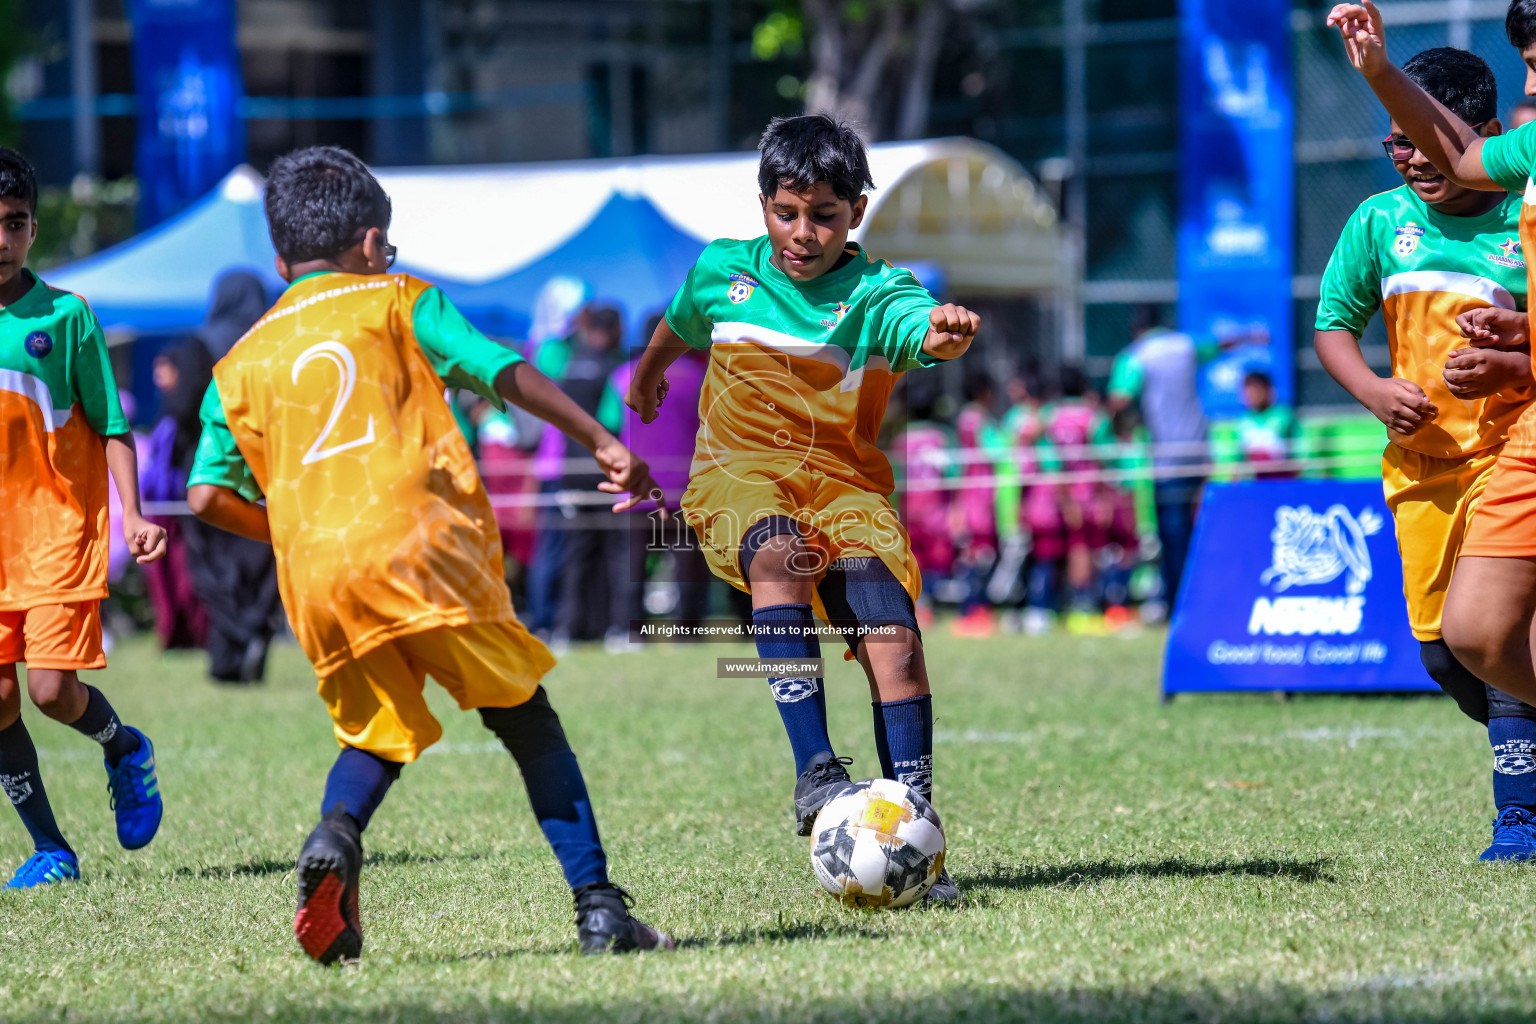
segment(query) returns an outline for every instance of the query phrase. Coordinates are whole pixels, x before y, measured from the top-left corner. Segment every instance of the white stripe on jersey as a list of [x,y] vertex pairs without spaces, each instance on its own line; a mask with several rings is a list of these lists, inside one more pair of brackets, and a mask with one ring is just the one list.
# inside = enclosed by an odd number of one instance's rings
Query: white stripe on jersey
[[1461,294],[1481,299],[1490,305],[1512,310],[1518,307],[1510,292],[1497,282],[1477,275],[1451,272],[1426,270],[1405,272],[1384,277],[1381,282],[1383,300],[1391,296],[1417,292],[1437,292]]
[[72,409],[56,410],[48,384],[38,377],[15,370],[0,369],[0,391],[4,391],[19,394],[29,399],[40,408],[46,431],[51,433],[68,422],[72,414]]
[[716,344],[745,343],[754,343],[792,356],[811,359],[837,366],[842,373],[847,373],[851,360],[847,351],[830,343],[810,341],[754,324],[743,322],[716,322],[711,333],[711,341]]

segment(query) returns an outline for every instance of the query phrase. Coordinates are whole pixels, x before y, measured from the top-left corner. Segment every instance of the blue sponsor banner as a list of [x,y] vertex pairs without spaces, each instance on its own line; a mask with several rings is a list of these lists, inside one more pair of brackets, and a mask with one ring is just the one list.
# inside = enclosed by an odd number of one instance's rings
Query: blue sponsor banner
[[238,111],[243,87],[235,31],[234,0],[129,0],[127,7],[132,26],[132,60],[136,91],[137,137],[135,167],[140,189],[139,229],[154,225],[210,191],[227,173],[246,158],[245,128]]
[[1264,480],[1207,486],[1167,646],[1163,686],[1164,693],[1226,691],[1314,691],[1347,692],[1438,690],[1424,671],[1407,619],[1401,569],[1392,523],[1379,483],[1367,481]]
[[1291,0],[1251,0],[1237,5],[1208,0],[1181,0],[1180,71],[1180,220],[1178,230],[1179,326],[1192,337],[1250,341],[1204,368],[1200,394],[1208,416],[1221,417],[1242,414],[1241,383],[1247,369],[1264,368],[1275,383],[1279,403],[1294,401],[1292,277],[1293,195],[1293,110],[1290,41]]

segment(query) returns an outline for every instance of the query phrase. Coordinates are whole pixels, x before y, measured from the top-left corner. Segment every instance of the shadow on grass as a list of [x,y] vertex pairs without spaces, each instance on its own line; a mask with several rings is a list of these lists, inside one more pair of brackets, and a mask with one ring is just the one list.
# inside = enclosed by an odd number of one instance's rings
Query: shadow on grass
[[[220,879],[235,877],[263,877],[289,874],[294,868],[296,858],[251,860],[241,864],[192,867],[180,867],[171,873],[172,877]],[[365,853],[364,867],[432,864],[460,860],[468,861],[485,859],[485,853],[459,852],[443,854],[432,854],[401,850]]]
[[991,869],[968,876],[956,876],[961,888],[1025,890],[1039,888],[1074,887],[1127,877],[1171,878],[1197,878],[1230,875],[1288,879],[1308,883],[1336,881],[1328,870],[1332,862],[1323,858],[1306,861],[1274,858],[1228,859],[1203,862],[1174,857],[1152,862],[1117,862],[1105,861],[1049,866],[1014,867],[995,864]]
[[[678,950],[722,948],[847,938],[864,939],[880,938],[880,933],[852,922],[813,922],[789,921],[774,926],[751,928],[717,935],[682,937],[677,939]],[[556,945],[511,947],[473,951],[451,956],[405,957],[406,962],[436,964],[478,961],[496,961],[525,956],[551,956],[572,953],[577,948],[573,942]]]

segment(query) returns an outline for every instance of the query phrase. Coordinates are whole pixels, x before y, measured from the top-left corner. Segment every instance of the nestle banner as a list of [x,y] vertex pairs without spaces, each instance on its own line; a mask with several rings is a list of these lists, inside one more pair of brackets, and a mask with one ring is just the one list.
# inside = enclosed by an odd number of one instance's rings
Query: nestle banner
[[136,92],[137,137],[135,167],[140,189],[139,229],[161,221],[211,190],[227,173],[246,158],[245,134],[238,107],[243,89],[239,53],[236,46],[234,0],[129,0],[128,11],[132,25],[132,61]]
[[1218,417],[1242,414],[1241,385],[1246,369],[1262,367],[1272,376],[1281,403],[1293,401],[1292,331],[1293,109],[1290,49],[1292,0],[1247,0],[1239,5],[1208,0],[1180,0],[1180,196],[1178,236],[1179,328],[1194,337],[1221,340],[1243,337],[1262,341],[1236,350],[1205,368],[1200,394],[1208,415]]
[[1438,690],[1423,669],[1407,620],[1400,563],[1392,523],[1378,482],[1263,480],[1207,486],[1170,632],[1163,681],[1163,693],[1245,690],[1344,692]]

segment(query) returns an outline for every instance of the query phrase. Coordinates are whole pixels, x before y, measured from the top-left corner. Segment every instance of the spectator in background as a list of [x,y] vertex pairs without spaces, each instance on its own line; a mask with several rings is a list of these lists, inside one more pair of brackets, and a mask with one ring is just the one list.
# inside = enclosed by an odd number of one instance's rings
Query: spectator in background
[[[627,632],[622,638],[616,627],[608,646],[617,649],[626,640],[629,623],[646,617],[645,594],[651,554],[670,554],[677,591],[676,620],[694,625],[706,617],[713,578],[694,532],[679,512],[679,501],[687,486],[700,420],[699,403],[708,363],[707,351],[691,350],[667,368],[668,400],[657,408],[657,418],[641,430],[639,420],[622,404],[639,355],[619,366],[612,375],[597,418],[605,423],[617,418],[623,423],[622,442],[649,464],[654,481],[663,491],[668,518],[663,521],[655,510],[637,508],[628,513],[630,526],[624,539],[628,557],[612,560],[610,582],[614,596],[612,625]],[[647,339],[654,335],[660,316],[651,317],[642,336]]]
[[[228,533],[192,516],[177,517],[186,547],[186,562],[195,593],[207,617],[205,645],[209,658],[209,674],[216,682],[253,683],[263,679],[269,645],[284,621],[274,556],[269,545]],[[270,307],[261,280],[248,271],[231,271],[216,281],[207,318],[190,344],[201,344],[215,361],[222,357]],[[196,412],[211,380],[211,364],[205,372],[199,363],[195,376],[202,383],[186,394]],[[202,429],[199,422],[185,457],[190,461]],[[189,461],[178,469],[183,498]]]
[[[536,298],[527,355],[528,361],[558,385],[562,383],[573,345],[578,315],[591,297],[591,288],[583,281],[572,277],[556,276],[547,281]],[[566,511],[553,504],[539,507],[537,533],[527,579],[528,626],[540,638],[549,638],[554,630],[566,558]],[[540,495],[550,499],[561,489],[567,440],[560,432],[539,423],[533,469]]]
[[[199,413],[201,400],[212,380],[213,358],[200,340],[188,338],[160,352],[153,361],[153,381],[159,393],[162,415],[148,438],[147,457],[140,465],[141,494],[146,502],[185,502],[187,481],[201,432]],[[188,558],[187,531],[199,528],[190,517],[170,515],[150,517],[167,530],[167,550],[165,559],[142,566],[148,595],[155,612],[155,626],[163,650],[201,648],[206,640],[206,612],[195,591]]]
[[[571,640],[594,634],[602,637],[611,648],[628,649],[627,620],[621,625],[615,620],[625,618],[627,593],[614,593],[610,583],[615,565],[629,566],[624,542],[627,534],[603,506],[578,506],[566,532],[562,582],[551,645],[557,652],[568,647]],[[622,430],[621,403],[608,396],[609,382],[619,357],[623,331],[620,311],[610,304],[593,302],[582,310],[560,381],[562,390],[581,408],[617,436]],[[565,439],[561,490],[593,493],[605,478],[584,446],[576,439]],[[571,470],[574,465],[589,465],[589,470]]]
[[[1151,304],[1138,307],[1132,317],[1133,342],[1115,358],[1109,386],[1109,410],[1111,415],[1138,401],[1154,450],[1154,494],[1166,600],[1171,610],[1181,583],[1202,482],[1197,468],[1207,457],[1198,447],[1207,439],[1207,423],[1198,395],[1198,376],[1203,354],[1190,336],[1162,326],[1160,307]],[[1171,452],[1164,446],[1178,446]]]
[[1109,514],[1100,498],[1100,484],[1094,477],[1102,468],[1090,448],[1099,432],[1103,414],[1096,397],[1088,390],[1086,377],[1078,366],[1070,365],[1061,368],[1061,397],[1043,415],[1043,437],[1052,454],[1050,469],[1076,477],[1053,486],[1060,524],[1068,600],[1067,630],[1077,633],[1098,633],[1100,624],[1096,589],[1095,554],[1104,546]]
[[205,322],[196,334],[215,362],[223,357],[246,332],[271,307],[265,284],[259,276],[249,270],[234,270],[222,274],[215,283]]
[[1296,471],[1264,472],[1259,463],[1286,461],[1290,455],[1290,444],[1295,435],[1295,418],[1293,410],[1287,405],[1275,403],[1275,391],[1271,377],[1265,369],[1254,368],[1246,373],[1243,386],[1243,399],[1247,411],[1236,422],[1237,455],[1243,463],[1254,467],[1256,476],[1297,476]]
[[958,488],[951,506],[951,530],[957,541],[957,571],[966,584],[959,617],[950,624],[952,634],[969,638],[990,636],[994,627],[993,615],[987,599],[986,586],[997,555],[997,527],[993,455],[998,443],[998,425],[994,415],[995,394],[990,375],[978,367],[969,373],[965,384],[967,401],[956,417],[956,435],[963,479],[977,481]]
[[897,506],[901,520],[908,532],[912,550],[922,576],[922,589],[916,608],[919,626],[925,628],[933,622],[932,599],[940,579],[952,572],[956,548],[950,530],[950,509],[953,492],[943,487],[945,480],[954,475],[955,468],[950,453],[954,445],[954,433],[934,420],[933,393],[920,395],[909,379],[905,387],[908,420],[890,445],[897,486]]
[[1518,101],[1512,106],[1507,123],[1508,130],[1512,131],[1536,119],[1536,98],[1528,97]]

